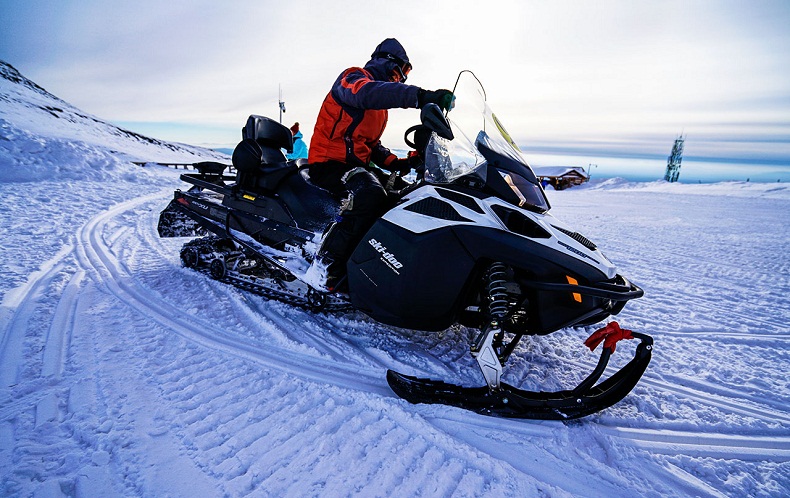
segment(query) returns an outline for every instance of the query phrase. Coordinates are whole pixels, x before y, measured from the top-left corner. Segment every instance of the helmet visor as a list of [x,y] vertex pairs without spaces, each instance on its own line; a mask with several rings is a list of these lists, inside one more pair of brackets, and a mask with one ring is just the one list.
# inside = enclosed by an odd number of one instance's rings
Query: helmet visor
[[400,82],[405,82],[412,68],[411,63],[400,58],[390,53],[384,52],[377,52],[373,54],[373,58],[383,58],[395,62],[396,66],[395,70],[400,78]]
[[405,82],[407,79],[407,77],[410,72],[413,66],[408,62],[403,63],[396,60],[398,64],[396,67],[396,71],[397,71],[400,77],[400,82]]

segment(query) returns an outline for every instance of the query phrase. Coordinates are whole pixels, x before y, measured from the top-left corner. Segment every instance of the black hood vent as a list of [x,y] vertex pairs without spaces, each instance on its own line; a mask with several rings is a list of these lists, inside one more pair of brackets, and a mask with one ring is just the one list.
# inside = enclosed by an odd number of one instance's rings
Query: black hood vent
[[475,199],[471,197],[454,191],[441,188],[436,188],[437,193],[441,196],[447,199],[457,203],[480,214],[484,213],[483,209],[479,206]]
[[565,234],[572,238],[590,250],[594,251],[598,248],[595,244],[584,236],[576,232],[569,231],[554,225],[552,227]]
[[407,206],[402,209],[413,212],[436,218],[452,221],[463,222],[471,222],[472,220],[466,218],[459,214],[453,206],[447,202],[434,198],[428,197]]
[[510,231],[523,236],[534,239],[539,238],[551,238],[551,234],[536,222],[520,212],[501,205],[493,205],[492,209],[503,223]]

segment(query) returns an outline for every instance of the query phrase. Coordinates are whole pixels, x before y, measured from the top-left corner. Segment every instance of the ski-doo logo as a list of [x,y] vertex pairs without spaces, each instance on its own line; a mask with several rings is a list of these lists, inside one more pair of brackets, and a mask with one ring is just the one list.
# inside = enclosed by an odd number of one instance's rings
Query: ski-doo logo
[[398,273],[396,270],[400,269],[404,266],[396,258],[392,253],[388,252],[386,247],[375,239],[371,238],[368,242],[375,250],[381,254],[381,258],[396,273]]
[[208,210],[209,208],[208,206],[200,202],[196,201],[193,200],[191,204],[193,204],[192,205],[204,210]]

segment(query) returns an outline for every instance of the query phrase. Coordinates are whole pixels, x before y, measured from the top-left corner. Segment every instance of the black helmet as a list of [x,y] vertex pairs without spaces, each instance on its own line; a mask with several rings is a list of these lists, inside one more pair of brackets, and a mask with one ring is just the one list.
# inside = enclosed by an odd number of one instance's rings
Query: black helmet
[[383,58],[395,63],[395,69],[400,73],[401,81],[405,81],[412,67],[404,48],[395,38],[388,38],[378,45],[371,56],[372,59]]

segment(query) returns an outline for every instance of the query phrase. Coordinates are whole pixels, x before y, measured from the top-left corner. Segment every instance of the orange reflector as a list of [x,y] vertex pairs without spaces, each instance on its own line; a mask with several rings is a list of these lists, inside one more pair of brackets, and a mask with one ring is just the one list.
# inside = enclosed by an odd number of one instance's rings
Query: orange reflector
[[[572,293],[573,299],[577,302],[581,303],[582,299],[581,294],[577,293]],[[569,284],[574,285],[578,285],[578,281],[572,277],[566,275]]]

